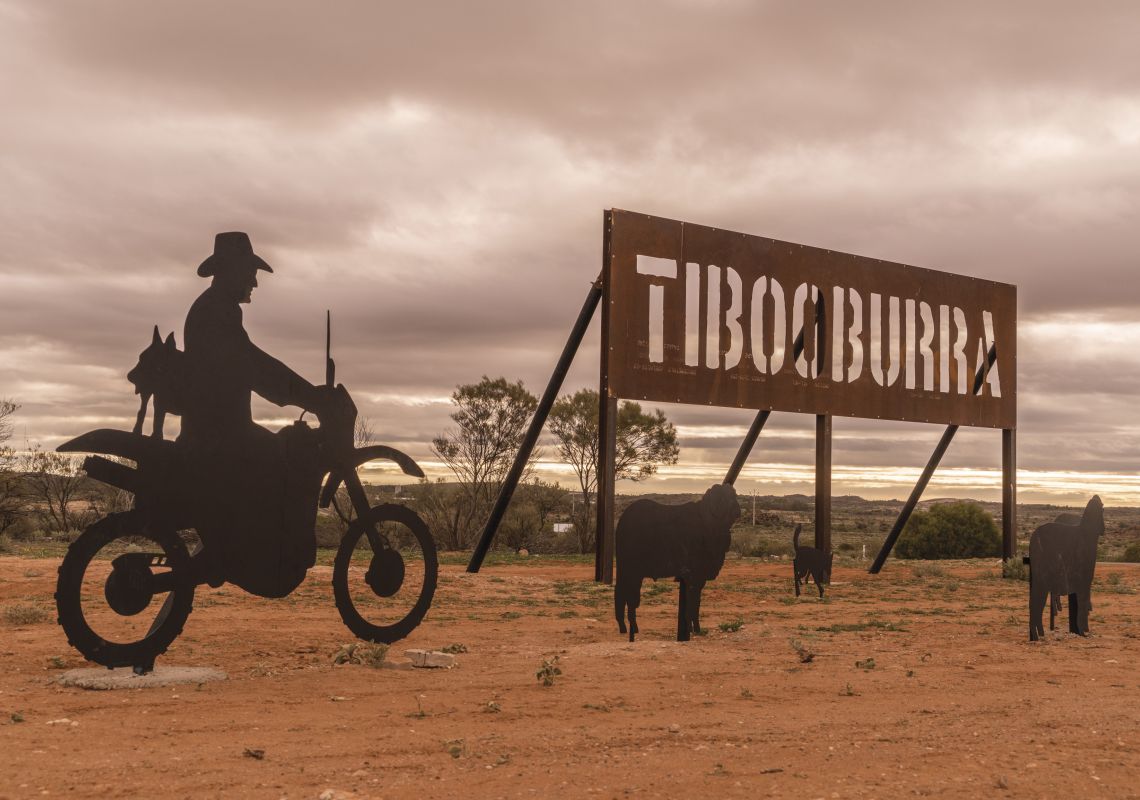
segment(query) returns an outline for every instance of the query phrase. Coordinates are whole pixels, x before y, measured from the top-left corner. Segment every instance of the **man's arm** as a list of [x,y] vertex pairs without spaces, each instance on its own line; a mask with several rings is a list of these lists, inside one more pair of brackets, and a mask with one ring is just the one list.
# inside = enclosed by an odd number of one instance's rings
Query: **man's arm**
[[326,404],[323,388],[313,385],[281,362],[263,351],[250,342],[250,359],[253,369],[252,387],[259,395],[280,406],[297,406],[314,413],[322,413]]

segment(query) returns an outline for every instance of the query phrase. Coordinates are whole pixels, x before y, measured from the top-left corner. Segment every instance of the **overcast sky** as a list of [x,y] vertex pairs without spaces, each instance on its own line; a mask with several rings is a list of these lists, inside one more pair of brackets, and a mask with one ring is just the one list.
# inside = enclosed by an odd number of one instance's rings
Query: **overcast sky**
[[[1140,391],[1140,282],[1136,278],[1140,197],[1140,11],[1133,3],[563,2],[468,3],[0,0],[0,395],[20,402],[18,437],[50,446],[91,427],[130,427],[137,405],[125,376],[156,325],[181,339],[185,312],[206,283],[194,273],[220,230],[245,230],[276,272],[263,278],[245,318],[253,340],[317,383],[323,378],[323,310],[333,311],[338,372],[384,440],[432,466],[428,440],[448,425],[448,396],[455,385],[502,374],[541,392],[601,259],[602,210],[616,207],[1018,284],[1020,308],[1018,383],[1021,499],[1140,501],[1136,400]],[[836,420],[836,492],[903,497],[940,436],[939,427]],[[682,463],[651,484],[657,490],[702,488],[726,468],[751,417],[748,412],[664,406],[681,431]],[[776,414],[739,486],[762,492],[810,491],[813,419]],[[999,433],[964,429],[928,495],[998,497]],[[565,388],[596,384],[598,338],[595,324]],[[257,405],[265,424],[284,423],[291,412]]]

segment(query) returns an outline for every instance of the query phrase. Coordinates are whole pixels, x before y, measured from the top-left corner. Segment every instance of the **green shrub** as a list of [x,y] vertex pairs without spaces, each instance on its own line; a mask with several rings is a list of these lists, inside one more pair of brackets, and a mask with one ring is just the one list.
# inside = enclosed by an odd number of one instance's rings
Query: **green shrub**
[[1125,548],[1121,557],[1121,560],[1125,562],[1140,562],[1140,542],[1133,542]]
[[22,517],[9,526],[4,534],[12,541],[26,541],[41,540],[47,537],[46,533],[38,528],[29,517]]
[[49,618],[49,614],[43,607],[31,604],[20,603],[4,607],[3,612],[3,619],[7,624],[19,627],[46,622]]
[[743,557],[763,558],[770,556],[784,555],[789,556],[793,555],[792,541],[790,534],[785,541],[773,540],[754,534],[745,532],[739,533],[734,531],[732,543],[729,548]]
[[1028,567],[1024,562],[1022,554],[1018,553],[1013,557],[1003,562],[1002,569],[1002,578],[1007,579],[1029,581],[1029,571]]
[[917,577],[925,578],[928,577],[945,577],[946,573],[944,569],[940,566],[935,564],[920,564],[913,567],[913,574]]
[[935,505],[924,511],[918,511],[913,514],[899,539],[897,546],[899,557],[917,559],[940,559],[986,557],[999,556],[1001,549],[1001,537],[992,515],[976,504],[964,502]]
[[390,645],[380,643],[354,642],[342,646],[333,657],[333,664],[356,664],[378,668],[384,663]]

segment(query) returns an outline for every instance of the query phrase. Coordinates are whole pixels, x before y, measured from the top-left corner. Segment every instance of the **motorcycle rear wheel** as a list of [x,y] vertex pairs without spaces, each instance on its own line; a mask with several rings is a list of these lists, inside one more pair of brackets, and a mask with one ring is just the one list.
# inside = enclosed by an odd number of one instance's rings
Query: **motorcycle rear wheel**
[[[367,641],[389,644],[405,637],[421,623],[431,604],[438,580],[438,563],[435,545],[427,525],[409,507],[393,504],[385,504],[371,508],[366,516],[353,522],[340,543],[333,567],[333,587],[336,606],[346,626],[358,637]],[[417,577],[419,586],[408,586],[403,579],[406,559],[394,548],[378,553],[374,551],[364,581],[373,598],[394,598],[386,609],[376,612],[367,608],[362,587],[352,584],[350,570],[353,555],[360,543],[371,552],[368,536],[369,528],[378,529],[385,523],[396,523],[405,528],[423,560],[422,575],[415,563],[407,573],[414,583]],[[409,590],[400,597],[396,597],[402,587]],[[373,575],[378,568],[386,572],[382,575]],[[385,541],[385,534],[379,531],[376,536]],[[405,615],[401,610],[409,605],[409,609]]]
[[[59,623],[63,628],[69,643],[89,660],[108,667],[131,667],[140,673],[152,670],[155,658],[163,653],[180,634],[191,611],[195,586],[188,578],[190,558],[186,546],[174,530],[149,530],[136,511],[129,511],[110,515],[88,527],[69,547],[59,569],[55,598]],[[100,551],[117,540],[129,537],[148,539],[162,550],[162,566],[169,567],[169,575],[163,574],[170,591],[145,593],[137,606],[144,609],[156,598],[162,599],[163,604],[146,634],[126,641],[116,641],[99,632],[84,610],[84,577],[88,567]],[[114,568],[105,585],[106,607],[123,618],[134,615],[135,611],[127,613],[115,609],[111,595],[122,591],[122,584],[141,577],[117,575]],[[148,567],[143,581],[155,577]]]

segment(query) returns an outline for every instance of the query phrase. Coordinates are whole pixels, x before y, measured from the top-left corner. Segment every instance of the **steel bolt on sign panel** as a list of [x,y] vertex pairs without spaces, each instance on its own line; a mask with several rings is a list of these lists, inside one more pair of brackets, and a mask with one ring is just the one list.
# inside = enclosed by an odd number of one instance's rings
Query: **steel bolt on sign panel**
[[[1016,427],[1016,286],[613,209],[606,271],[608,389],[611,397],[1010,429]],[[796,357],[791,344],[803,332],[803,352]],[[984,384],[974,395],[974,375],[981,368]],[[988,366],[987,355],[996,344],[997,359]],[[821,308],[823,325],[814,324]]]

